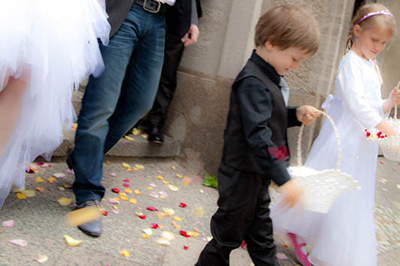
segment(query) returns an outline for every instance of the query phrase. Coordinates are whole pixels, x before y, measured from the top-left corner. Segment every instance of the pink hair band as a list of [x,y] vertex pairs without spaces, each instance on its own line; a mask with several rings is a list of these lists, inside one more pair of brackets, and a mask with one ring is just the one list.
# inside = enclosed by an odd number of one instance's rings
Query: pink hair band
[[363,21],[373,16],[380,15],[387,15],[393,17],[391,18],[395,18],[393,14],[391,12],[384,10],[380,10],[382,11],[372,12],[371,12],[362,17],[356,24],[360,24]]

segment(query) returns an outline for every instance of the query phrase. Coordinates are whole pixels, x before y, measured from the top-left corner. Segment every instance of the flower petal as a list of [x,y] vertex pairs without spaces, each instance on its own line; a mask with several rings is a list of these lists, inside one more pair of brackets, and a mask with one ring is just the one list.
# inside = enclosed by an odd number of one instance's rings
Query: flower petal
[[146,209],[150,211],[158,211],[158,209],[154,207],[147,207]]
[[13,227],[15,223],[15,221],[13,220],[9,220],[7,221],[3,221],[2,224],[3,227]]
[[187,207],[187,204],[183,203],[180,203],[179,206],[180,207],[182,208]]
[[112,188],[111,191],[115,193],[120,193],[120,190],[117,188]]
[[129,252],[125,249],[123,250],[122,250],[120,254],[124,257],[129,257],[130,256]]
[[39,183],[44,183],[45,181],[39,176],[36,178],[36,182]]
[[10,240],[9,243],[16,245],[20,247],[24,247],[28,244],[27,241],[20,239],[13,239],[15,240]]
[[78,246],[84,241],[82,240],[77,240],[67,235],[64,235],[64,237],[68,245],[69,246],[73,247]]
[[38,263],[43,263],[47,261],[48,261],[49,257],[48,259],[48,256],[44,255],[38,255],[38,258],[37,256],[36,261],[40,262]]
[[59,199],[58,200],[59,204],[62,206],[67,206],[71,204],[72,200],[71,198],[67,198],[63,197]]

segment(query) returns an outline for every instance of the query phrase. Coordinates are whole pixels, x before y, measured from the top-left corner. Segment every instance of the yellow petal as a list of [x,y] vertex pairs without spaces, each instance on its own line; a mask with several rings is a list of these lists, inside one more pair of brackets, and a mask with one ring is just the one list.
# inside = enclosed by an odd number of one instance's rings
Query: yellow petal
[[171,167],[174,171],[176,168],[175,166],[171,166]]
[[135,164],[135,168],[140,169],[138,170],[143,170],[146,168],[144,166],[139,164]]
[[67,206],[71,204],[72,200],[71,198],[67,198],[63,197],[59,199],[58,200],[59,204],[62,206]]
[[46,190],[42,187],[36,187],[36,190],[40,192],[44,192]]
[[131,137],[125,135],[124,138],[128,140],[129,141],[135,141],[135,139]]
[[164,213],[169,216],[176,214],[175,213],[175,211],[173,209],[169,208],[163,208]]
[[156,179],[163,180],[164,178],[164,177],[160,175],[156,177],[158,178]]
[[177,186],[173,185],[169,184],[171,185],[168,185],[168,188],[173,191],[178,191],[179,189]]
[[130,165],[124,162],[123,161],[122,166],[124,169],[129,169],[132,167]]
[[121,200],[128,201],[128,198],[125,196],[121,196],[121,198],[120,196]]
[[143,233],[149,236],[153,235],[153,230],[150,228],[146,228],[142,230]]
[[161,219],[164,217],[164,214],[160,212],[158,214],[157,212],[157,216],[160,220]]
[[137,203],[137,200],[134,198],[133,198],[129,200],[130,203],[135,204]]
[[153,187],[149,186],[146,188],[151,191],[154,189]]
[[26,199],[27,198],[26,195],[25,195],[21,193],[17,193],[16,195],[18,199]]
[[187,235],[192,236],[190,237],[195,237],[199,236],[199,233],[191,231],[186,231]]
[[165,246],[169,246],[171,243],[167,240],[164,238],[159,238],[156,242],[157,244]]
[[179,225],[175,223],[175,222],[174,220],[171,224],[175,227],[176,230],[178,230],[182,227],[180,226]]
[[68,245],[72,247],[78,246],[84,241],[82,240],[78,240],[74,239],[71,237],[67,235],[64,235],[64,237]]
[[138,195],[142,195],[142,191],[141,193],[138,189],[135,189],[134,192],[134,194]]
[[179,174],[177,174],[175,175],[179,178],[182,178],[183,176]]
[[23,190],[21,193],[27,197],[35,197],[36,194],[34,190]]
[[147,239],[151,238],[150,237],[150,236],[144,233],[142,233],[142,238]]
[[53,183],[58,179],[56,178],[52,176],[53,177],[49,177],[47,180],[47,182],[52,183]]
[[127,188],[127,189],[124,190],[126,193],[131,194],[134,192],[132,190]]
[[164,179],[163,183],[168,185],[170,182],[169,182],[165,180]]
[[129,252],[125,249],[123,251],[122,250],[120,254],[125,257],[129,257],[130,256]]
[[190,178],[186,176],[187,177],[184,177],[182,181],[182,185],[186,186],[189,185],[190,181]]
[[161,233],[161,237],[169,241],[171,241],[175,239],[175,235],[171,232],[167,231],[164,231]]
[[63,182],[62,186],[67,189],[71,189],[72,187],[72,185],[64,183]]
[[141,130],[136,128],[133,128],[132,133],[135,137],[136,136],[140,134],[141,134]]
[[179,217],[175,216],[172,218],[177,221],[181,221],[183,220]]
[[96,206],[89,206],[91,207],[87,207],[76,210],[68,213],[65,217],[66,222],[69,226],[74,227],[99,219],[103,214],[103,212]]
[[39,175],[36,179],[36,182],[41,183],[45,182]]

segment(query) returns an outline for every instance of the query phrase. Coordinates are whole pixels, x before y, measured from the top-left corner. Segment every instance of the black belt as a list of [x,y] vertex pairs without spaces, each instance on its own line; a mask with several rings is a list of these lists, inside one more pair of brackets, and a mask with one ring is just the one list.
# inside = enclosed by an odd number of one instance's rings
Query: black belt
[[150,13],[163,15],[165,12],[165,4],[163,4],[160,2],[153,0],[135,0],[135,3],[143,7],[144,10]]

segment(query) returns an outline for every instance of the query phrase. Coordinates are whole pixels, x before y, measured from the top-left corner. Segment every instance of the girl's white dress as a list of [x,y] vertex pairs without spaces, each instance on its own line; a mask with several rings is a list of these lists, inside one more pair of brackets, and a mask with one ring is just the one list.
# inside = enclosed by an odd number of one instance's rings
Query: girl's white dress
[[42,155],[48,160],[53,150],[57,148],[62,142],[62,125],[71,126],[76,116],[71,102],[72,90],[77,87],[83,78],[91,74],[99,75],[104,67],[98,44],[98,38],[107,45],[110,28],[104,6],[104,0],[0,0],[0,92],[2,88],[7,74],[15,78],[22,78],[28,81],[28,87],[23,99],[22,109],[16,126],[6,148],[0,156],[0,208],[9,193],[12,183],[21,188],[24,187],[25,170],[37,156]]
[[[340,134],[342,151],[341,160],[341,171],[350,175],[357,181],[361,189],[357,191],[348,192],[339,197],[327,214],[306,211],[301,214],[296,207],[284,213],[276,203],[272,208],[271,213],[275,234],[295,233],[313,247],[309,258],[312,263],[319,266],[377,266],[377,248],[374,225],[374,201],[375,179],[378,150],[378,143],[367,140],[364,130],[374,127],[380,123],[385,115],[382,108],[381,87],[380,76],[374,62],[365,60],[350,50],[341,61],[336,80],[335,96],[330,95],[322,106],[334,120]],[[335,169],[337,158],[337,142],[330,122],[326,119],[319,134],[313,145],[305,165],[318,170],[329,169]]]

